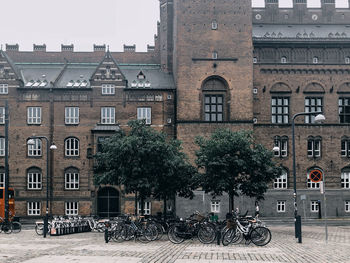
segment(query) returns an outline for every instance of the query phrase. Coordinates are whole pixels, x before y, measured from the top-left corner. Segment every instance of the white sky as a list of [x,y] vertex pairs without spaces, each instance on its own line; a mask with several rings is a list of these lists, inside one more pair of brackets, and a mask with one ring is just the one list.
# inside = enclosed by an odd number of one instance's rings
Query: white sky
[[[33,50],[33,44],[46,44],[48,51],[60,50],[60,44],[74,44],[75,51],[92,51],[94,44],[104,44],[109,45],[111,51],[123,51],[123,44],[131,45],[136,44],[136,51],[146,51],[147,44],[153,45],[159,18],[159,0],[41,0],[0,0],[0,44],[19,44],[21,50]],[[291,7],[292,0],[280,0],[280,7]],[[321,0],[308,0],[308,7],[318,7]],[[337,7],[348,7],[348,0],[336,0]],[[254,6],[258,7],[264,5],[264,0],[252,0]]]

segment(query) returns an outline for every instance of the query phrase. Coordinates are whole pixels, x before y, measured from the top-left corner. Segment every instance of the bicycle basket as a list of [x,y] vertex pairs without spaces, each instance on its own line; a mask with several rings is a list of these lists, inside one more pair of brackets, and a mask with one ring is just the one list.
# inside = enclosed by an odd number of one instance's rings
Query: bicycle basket
[[228,219],[226,224],[227,228],[232,229],[236,229],[237,228],[237,224],[235,220],[229,219]]
[[204,216],[200,214],[195,214],[193,217],[193,219],[199,221],[200,222],[205,219],[205,216]]

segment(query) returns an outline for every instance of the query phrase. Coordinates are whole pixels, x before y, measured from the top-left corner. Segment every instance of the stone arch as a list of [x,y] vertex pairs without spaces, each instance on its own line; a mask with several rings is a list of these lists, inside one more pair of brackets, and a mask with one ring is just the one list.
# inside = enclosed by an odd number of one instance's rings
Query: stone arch
[[305,87],[303,92],[306,93],[325,93],[325,91],[322,85],[316,82],[311,82],[313,83],[310,83]]
[[278,82],[274,84],[273,84],[270,90],[270,93],[291,93],[292,91],[291,89],[286,83],[282,82]]
[[345,82],[341,84],[337,90],[338,93],[350,93],[350,81],[346,82]]
[[227,91],[228,87],[228,84],[226,80],[219,76],[215,75],[207,78],[202,82],[202,87],[201,87],[203,91]]

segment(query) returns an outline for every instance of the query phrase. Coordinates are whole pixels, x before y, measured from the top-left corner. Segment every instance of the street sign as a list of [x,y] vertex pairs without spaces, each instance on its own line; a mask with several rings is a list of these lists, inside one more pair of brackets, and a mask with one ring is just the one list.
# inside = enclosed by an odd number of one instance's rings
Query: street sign
[[323,174],[322,171],[318,170],[312,170],[310,173],[310,180],[315,183],[318,183],[322,181]]
[[300,195],[300,200],[306,200],[306,195]]

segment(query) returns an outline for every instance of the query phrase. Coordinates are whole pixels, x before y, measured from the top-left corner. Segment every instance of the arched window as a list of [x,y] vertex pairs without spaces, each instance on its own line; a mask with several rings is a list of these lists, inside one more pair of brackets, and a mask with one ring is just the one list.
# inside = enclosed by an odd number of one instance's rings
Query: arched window
[[212,55],[212,59],[216,59],[214,60],[218,59],[218,52],[217,51],[213,51]]
[[282,171],[282,175],[274,180],[274,189],[286,189],[287,187],[287,170],[283,169]]
[[70,167],[70,168],[65,169],[65,189],[68,190],[75,190],[79,189],[79,171],[78,169],[74,167]]
[[5,187],[5,169],[4,167],[0,167],[0,187]]
[[345,57],[345,64],[350,64],[350,57]]
[[[307,173],[307,188],[312,189],[319,189],[320,187],[320,182],[318,182],[316,183],[311,181],[310,177],[310,173],[316,170],[316,171],[320,171],[322,175],[323,173],[323,171],[319,168],[310,168]],[[323,177],[322,180],[323,182]]]
[[276,157],[287,157],[288,155],[288,137],[286,136],[275,136],[274,139],[274,146],[279,148],[279,151],[274,151],[275,158]]
[[318,64],[319,62],[319,61],[318,57],[313,57],[313,64]]
[[77,138],[73,137],[70,137],[65,140],[65,156],[79,156],[79,140]]
[[30,190],[41,190],[42,188],[42,173],[40,168],[34,167],[32,167],[27,170],[27,189]]
[[350,189],[350,167],[345,167],[347,168],[342,169],[341,174],[341,187],[346,189]]
[[[34,144],[28,144],[27,142],[28,150],[28,156],[33,157],[38,156],[42,156],[42,143],[41,139],[37,138],[38,139],[32,139],[34,142]],[[28,142],[29,138],[27,141]]]
[[287,57],[283,56],[282,58],[281,56],[281,63],[283,64],[287,63]]
[[225,120],[225,99],[227,89],[227,85],[225,81],[219,77],[211,77],[206,80],[202,86],[203,96],[203,108],[204,106],[203,112],[204,121],[213,122],[221,122]]
[[216,20],[213,20],[211,24],[212,30],[217,30],[218,28],[218,24]]

